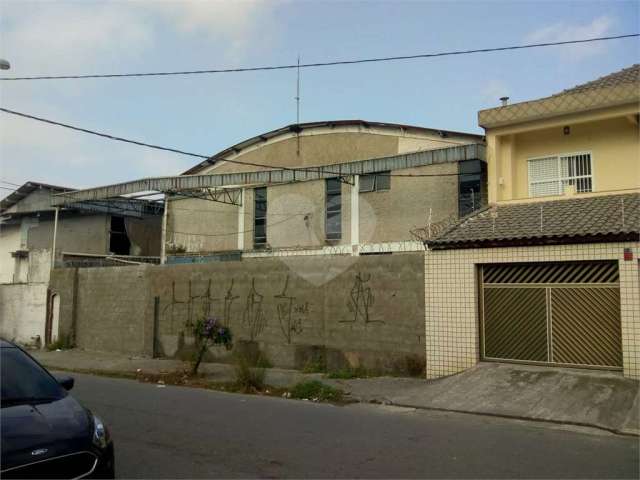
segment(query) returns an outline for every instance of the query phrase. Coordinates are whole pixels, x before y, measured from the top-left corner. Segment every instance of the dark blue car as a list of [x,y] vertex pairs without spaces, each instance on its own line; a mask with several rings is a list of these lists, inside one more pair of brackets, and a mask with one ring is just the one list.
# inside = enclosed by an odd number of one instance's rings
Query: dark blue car
[[114,448],[108,429],[101,420],[67,393],[74,385],[73,377],[65,376],[54,377],[26,352],[16,345],[0,339],[1,396],[1,413],[0,420],[1,440],[0,477],[4,479],[15,478],[114,478]]

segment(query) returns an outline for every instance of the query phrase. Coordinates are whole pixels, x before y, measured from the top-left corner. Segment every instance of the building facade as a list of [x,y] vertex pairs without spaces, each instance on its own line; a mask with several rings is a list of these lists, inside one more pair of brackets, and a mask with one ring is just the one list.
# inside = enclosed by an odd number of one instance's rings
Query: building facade
[[[0,202],[0,335],[25,345],[42,346],[56,340],[56,329],[58,301],[54,292],[48,292],[50,273],[54,264],[109,264],[109,260],[121,256],[126,258],[152,256],[159,258],[162,206],[139,200],[88,202],[56,211],[52,205],[52,197],[71,189],[35,182],[27,182]],[[112,265],[123,264],[116,260],[111,260]]]
[[251,185],[225,187],[229,194],[227,203],[200,197],[195,199],[182,194],[169,197],[166,237],[167,254],[176,261],[183,256],[238,252],[247,257],[280,254],[359,253],[364,249],[423,249],[412,232],[428,224],[454,218],[480,207],[486,196],[485,182],[484,140],[478,135],[399,125],[368,122],[356,120],[294,125],[258,136],[229,148],[187,171],[184,175],[229,174],[244,172],[268,172],[274,169],[324,169],[322,179],[284,183],[271,182],[264,176],[264,182]]
[[479,124],[486,130],[489,205],[429,240],[425,268],[427,377],[432,378],[457,373],[483,360],[619,370],[629,377],[640,378],[640,276],[638,258],[640,251],[640,146],[639,135],[640,65],[636,65],[549,97],[479,112]]

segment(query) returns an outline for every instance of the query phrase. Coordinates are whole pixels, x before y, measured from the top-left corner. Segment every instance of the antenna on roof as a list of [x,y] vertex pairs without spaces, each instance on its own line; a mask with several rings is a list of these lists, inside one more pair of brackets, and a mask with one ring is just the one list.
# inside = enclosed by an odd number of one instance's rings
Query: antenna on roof
[[[297,76],[296,97],[295,96],[296,103],[296,125],[299,126],[300,122],[300,55],[298,55],[297,60]],[[296,133],[297,141],[297,156],[301,155],[300,154],[300,129],[298,128]]]

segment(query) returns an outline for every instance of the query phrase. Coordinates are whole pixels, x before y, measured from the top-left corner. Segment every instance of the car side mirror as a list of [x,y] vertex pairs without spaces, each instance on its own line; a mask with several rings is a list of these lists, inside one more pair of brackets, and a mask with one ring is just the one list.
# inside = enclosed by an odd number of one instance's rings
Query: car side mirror
[[70,376],[66,375],[56,375],[55,377],[58,382],[64,389],[68,391],[72,389],[74,385],[74,378]]

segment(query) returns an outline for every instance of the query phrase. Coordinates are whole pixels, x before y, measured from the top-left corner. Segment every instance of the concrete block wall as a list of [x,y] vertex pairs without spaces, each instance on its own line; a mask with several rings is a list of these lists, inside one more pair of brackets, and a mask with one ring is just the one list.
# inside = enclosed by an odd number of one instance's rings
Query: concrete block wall
[[27,346],[39,347],[44,345],[45,337],[45,329],[47,290],[47,284],[1,284],[0,289],[0,336],[8,340]]
[[[177,265],[78,269],[75,301],[73,297],[73,274],[67,269],[55,270],[51,287],[61,294],[60,324],[67,328],[74,323],[77,345],[82,348],[151,355],[155,346],[157,354],[171,357],[188,354],[192,341],[191,326],[200,318],[210,315],[220,317],[232,330],[236,344],[251,342],[259,346],[273,366],[301,368],[320,351],[332,368],[361,366],[381,370],[400,370],[408,364],[424,364],[424,294],[423,253],[355,257],[345,256],[262,258],[194,265]],[[218,348],[211,350],[211,358],[225,359],[230,353]]]
[[[618,260],[620,276],[620,292],[621,324],[624,376],[640,379],[640,267],[638,261],[640,253],[640,242],[609,243],[499,248],[443,250],[429,251],[425,257],[425,268],[426,362],[427,378],[436,378],[457,373],[474,366],[480,360],[479,343],[478,281],[476,265],[490,263],[573,261],[588,260]],[[634,260],[624,260],[624,248],[632,249]]]

